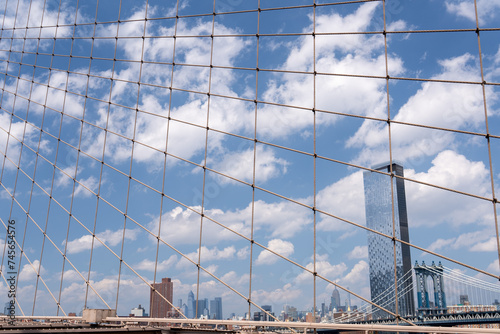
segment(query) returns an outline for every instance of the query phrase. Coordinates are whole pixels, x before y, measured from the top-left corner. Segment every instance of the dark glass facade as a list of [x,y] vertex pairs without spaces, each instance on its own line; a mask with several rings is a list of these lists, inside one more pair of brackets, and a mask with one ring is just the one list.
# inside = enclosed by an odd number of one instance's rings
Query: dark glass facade
[[212,299],[210,302],[210,319],[214,319],[221,320],[223,319],[222,308],[222,298],[220,297],[215,297],[213,301]]
[[[398,242],[394,243],[390,238],[381,236],[372,232],[368,232],[368,244],[371,298],[374,303],[382,306],[386,309],[396,313],[395,292],[395,271],[398,281],[398,313],[403,316],[414,314],[414,303],[412,287],[411,262],[410,249],[408,245]],[[394,230],[395,238],[409,242],[408,226],[404,180],[394,177],[392,184],[392,195],[391,191],[391,177],[379,173],[366,171],[364,175],[365,209],[367,227],[390,236],[393,236],[393,211],[392,201],[394,201]],[[392,168],[393,175],[404,176],[403,166],[393,163]],[[373,313],[374,318],[390,318],[389,314],[379,309]],[[390,164],[375,166],[372,169],[390,173]]]

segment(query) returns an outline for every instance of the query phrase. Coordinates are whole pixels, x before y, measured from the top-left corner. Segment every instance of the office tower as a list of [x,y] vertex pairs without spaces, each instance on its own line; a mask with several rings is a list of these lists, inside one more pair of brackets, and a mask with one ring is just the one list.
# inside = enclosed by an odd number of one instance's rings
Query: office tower
[[215,297],[213,301],[212,299],[210,302],[210,319],[213,319],[222,320],[222,298],[220,297]]
[[209,314],[209,303],[207,298],[203,299],[201,299],[197,301],[197,317],[200,318],[200,316],[208,316]]
[[323,317],[328,313],[325,302],[324,301],[321,305],[321,317]]
[[[392,312],[396,313],[395,292],[395,271],[398,281],[398,314],[405,316],[414,314],[414,302],[413,298],[410,249],[408,245],[399,242],[393,243],[391,239],[368,231],[368,242],[371,300]],[[367,227],[393,237],[393,212],[394,212],[395,238],[409,242],[409,237],[406,204],[404,180],[397,177],[393,177],[391,189],[391,177],[375,172],[365,171],[364,176],[365,207]],[[394,175],[404,177],[403,168],[400,164],[392,163],[392,170]],[[386,164],[372,167],[372,169],[387,173],[391,173],[391,165]],[[374,318],[387,318],[392,316],[379,309],[374,314]],[[396,252],[394,256],[394,246]],[[394,210],[392,205],[394,201]]]
[[340,294],[336,286],[332,293],[330,307],[329,309],[330,311],[337,310],[341,304]]
[[183,304],[181,308],[180,308],[182,313],[187,317],[188,317],[188,306],[185,304]]
[[186,316],[191,319],[196,317],[196,310],[195,312],[196,303],[194,298],[194,294],[191,290],[188,295],[187,310],[187,314]]
[[173,288],[173,283],[170,278],[162,278],[161,283],[153,283],[150,292],[150,316],[153,318],[162,318],[166,317],[171,316],[172,312]]

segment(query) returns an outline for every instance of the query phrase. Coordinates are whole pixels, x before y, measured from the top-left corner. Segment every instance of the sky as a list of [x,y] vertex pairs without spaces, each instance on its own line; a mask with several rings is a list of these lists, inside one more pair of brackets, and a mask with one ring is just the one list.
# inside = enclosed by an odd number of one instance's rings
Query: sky
[[[19,304],[25,314],[56,315],[58,299],[65,313],[81,311],[87,295],[87,308],[118,307],[118,314],[125,315],[140,304],[149,306],[149,283],[170,276],[174,282],[174,305],[179,298],[186,302],[190,290],[202,298],[222,297],[224,316],[248,312],[248,295],[256,305],[271,305],[277,314],[286,303],[304,311],[329,300],[334,286],[291,262],[313,271],[349,290],[369,300],[367,236],[364,206],[363,171],[393,158],[404,165],[410,243],[493,275],[500,275],[494,198],[500,191],[500,127],[498,94],[500,79],[500,0],[477,0],[478,38],[473,0],[386,0],[386,42],[384,36],[383,4],[379,1],[343,3],[305,0],[263,0],[257,1],[215,0],[189,0],[172,1],[104,1],[46,0],[0,1],[2,27],[0,45],[1,82],[0,141],[2,171],[0,177],[0,221],[16,220]],[[494,282],[494,278],[412,247],[412,261],[441,262],[454,270]],[[0,303],[8,302],[6,280],[0,283]],[[351,296],[351,302],[360,306],[364,302]],[[197,259],[205,270],[198,274]],[[93,289],[85,289],[88,278]]]

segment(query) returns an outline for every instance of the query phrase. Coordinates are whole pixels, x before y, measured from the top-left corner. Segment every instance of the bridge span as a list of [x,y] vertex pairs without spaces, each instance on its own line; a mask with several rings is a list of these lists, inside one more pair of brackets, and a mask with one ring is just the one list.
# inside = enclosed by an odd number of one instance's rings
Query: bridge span
[[243,334],[272,333],[278,334],[293,333],[321,333],[325,334],[354,332],[361,333],[376,333],[380,332],[397,333],[401,332],[410,333],[438,333],[449,334],[474,333],[481,334],[500,333],[500,329],[492,328],[475,328],[449,327],[449,324],[439,325],[435,324],[431,325],[401,324],[378,323],[350,324],[328,323],[292,322],[262,321],[189,319],[147,318],[123,317],[107,317],[98,323],[87,323],[80,317],[56,317],[52,316],[42,317],[27,316],[18,318],[20,322],[13,326],[6,323],[0,326],[0,333],[118,333],[137,333],[180,334],[207,334],[211,333],[230,334],[239,333]]

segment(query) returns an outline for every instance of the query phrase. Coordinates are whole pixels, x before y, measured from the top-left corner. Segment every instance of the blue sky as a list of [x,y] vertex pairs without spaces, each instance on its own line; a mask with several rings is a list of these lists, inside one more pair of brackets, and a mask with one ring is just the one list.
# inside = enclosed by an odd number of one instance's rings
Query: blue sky
[[[5,8],[0,53],[3,91],[0,118],[0,150],[9,158],[2,161],[0,200],[2,222],[16,218],[19,239],[25,232],[24,250],[32,265],[22,258],[18,288],[19,302],[25,313],[31,313],[38,267],[47,288],[39,282],[34,314],[55,314],[60,288],[64,312],[78,312],[83,306],[88,273],[93,230],[106,247],[96,240],[90,270],[91,285],[110,306],[116,305],[119,272],[118,314],[128,314],[132,307],[149,304],[149,289],[140,277],[152,283],[158,249],[156,282],[166,276],[174,279],[174,302],[196,289],[198,269],[173,249],[198,261],[202,200],[204,215],[201,237],[201,266],[245,296],[249,295],[250,241],[213,222],[217,222],[246,237],[254,240],[312,271],[316,227],[316,268],[319,274],[369,299],[367,231],[323,214],[314,216],[310,206],[359,225],[365,225],[362,169],[391,159],[403,162],[407,179],[406,188],[411,243],[496,275],[499,274],[497,240],[492,199],[492,179],[498,197],[500,124],[498,98],[500,43],[498,30],[481,31],[480,37],[490,144],[488,148],[483,91],[481,81],[478,41],[475,31],[431,33],[406,31],[476,29],[473,0],[441,0],[386,1],[387,31],[405,31],[387,35],[387,68],[390,76],[417,80],[390,80],[387,86],[384,39],[382,34],[327,34],[334,32],[370,32],[383,30],[382,2],[335,4],[305,8],[261,11],[258,25],[257,1],[216,0],[216,12],[249,12],[215,15],[189,16],[213,13],[213,1],[181,0],[177,25],[175,1],[148,1],[147,16],[145,1],[122,1],[120,14],[117,1],[82,1],[76,11],[76,1],[49,2],[21,0],[16,18],[17,1],[0,2],[0,8]],[[305,310],[313,306],[313,275],[254,245],[252,253],[252,300],[259,305],[270,304],[279,311],[285,302]],[[249,309],[246,300],[203,272],[200,276],[199,298],[222,296],[225,317],[234,312],[241,315]],[[477,0],[479,28],[498,28],[500,0]],[[311,0],[260,1],[261,9],[313,4]],[[333,286],[317,279],[315,303],[328,302]],[[412,260],[439,261],[437,257],[412,248]],[[104,307],[104,303],[90,290],[88,307]],[[445,261],[445,265],[474,276],[478,273]],[[391,148],[388,140],[387,111],[391,116]],[[433,184],[475,196],[435,188],[425,184]],[[68,247],[62,283],[64,247]],[[252,191],[254,156],[256,190]],[[136,273],[123,264],[111,251],[121,257]],[[44,228],[51,241],[42,237]]]

